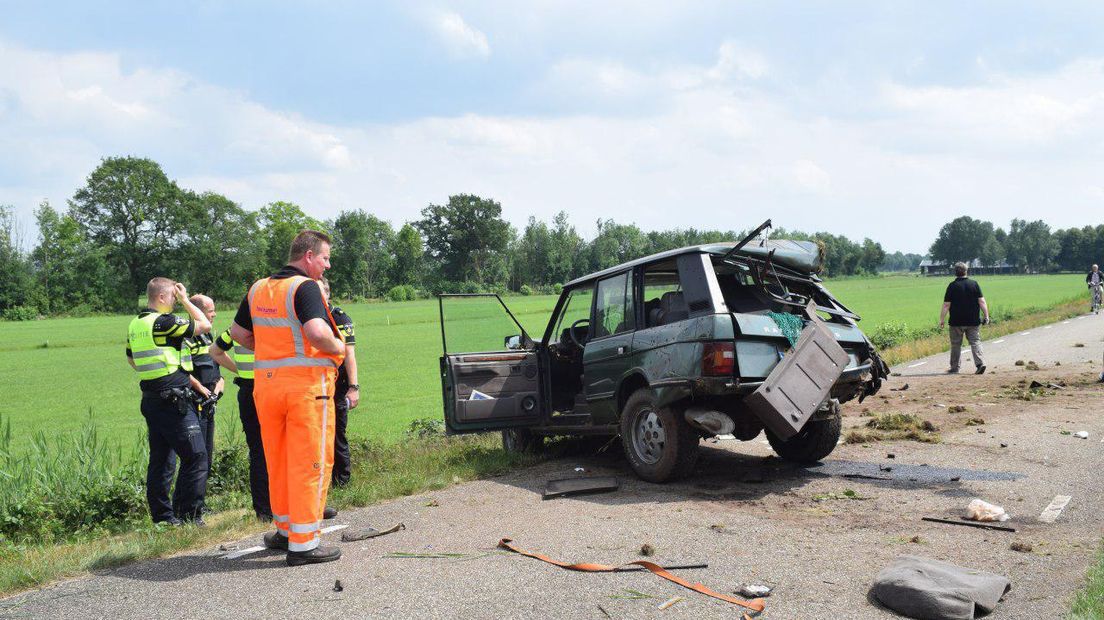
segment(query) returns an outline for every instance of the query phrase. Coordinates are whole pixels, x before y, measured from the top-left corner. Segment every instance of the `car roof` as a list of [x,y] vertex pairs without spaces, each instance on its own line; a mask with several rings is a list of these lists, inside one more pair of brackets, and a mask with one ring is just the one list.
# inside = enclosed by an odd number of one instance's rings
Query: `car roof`
[[662,252],[629,261],[573,280],[565,284],[563,288],[567,288],[582,284],[624,271],[640,265],[687,254],[704,253],[719,255],[724,255],[736,245],[736,241],[719,243],[695,245]]

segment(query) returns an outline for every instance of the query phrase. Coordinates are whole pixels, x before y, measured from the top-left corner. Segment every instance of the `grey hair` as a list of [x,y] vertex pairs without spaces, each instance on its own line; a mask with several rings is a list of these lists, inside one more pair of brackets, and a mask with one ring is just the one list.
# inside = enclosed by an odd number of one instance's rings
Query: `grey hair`
[[954,264],[954,270],[956,276],[961,277],[966,276],[968,271],[968,267],[965,262],[959,261]]

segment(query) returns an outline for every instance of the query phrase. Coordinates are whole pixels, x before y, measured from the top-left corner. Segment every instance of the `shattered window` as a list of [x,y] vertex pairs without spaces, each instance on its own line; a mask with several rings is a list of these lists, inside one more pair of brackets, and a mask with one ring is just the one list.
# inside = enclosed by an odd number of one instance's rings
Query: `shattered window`
[[592,285],[570,290],[568,298],[565,302],[555,329],[554,335],[559,337],[574,323],[582,319],[590,320],[591,309],[594,289]]

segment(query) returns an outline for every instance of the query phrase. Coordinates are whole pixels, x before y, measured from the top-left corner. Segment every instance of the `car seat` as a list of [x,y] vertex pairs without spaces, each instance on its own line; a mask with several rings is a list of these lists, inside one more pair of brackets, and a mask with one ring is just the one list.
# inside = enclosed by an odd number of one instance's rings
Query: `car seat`
[[663,325],[689,318],[689,310],[685,302],[682,292],[672,292],[664,293],[660,301],[660,316],[658,324]]

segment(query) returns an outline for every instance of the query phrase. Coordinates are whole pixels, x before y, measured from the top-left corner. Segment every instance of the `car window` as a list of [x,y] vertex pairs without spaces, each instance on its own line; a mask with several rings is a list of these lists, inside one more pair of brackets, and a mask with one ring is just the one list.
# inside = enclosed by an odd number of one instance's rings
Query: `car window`
[[591,309],[594,289],[592,285],[582,287],[571,290],[562,308],[552,337],[557,338],[576,321],[590,318]]
[[676,293],[682,291],[677,271],[646,271],[644,277],[644,287],[643,302],[645,326],[652,327],[660,324],[661,310],[661,301],[665,293]]
[[629,331],[635,328],[635,315],[633,301],[631,271],[598,282],[597,293],[596,315],[593,322],[594,326],[594,337],[600,337]]

